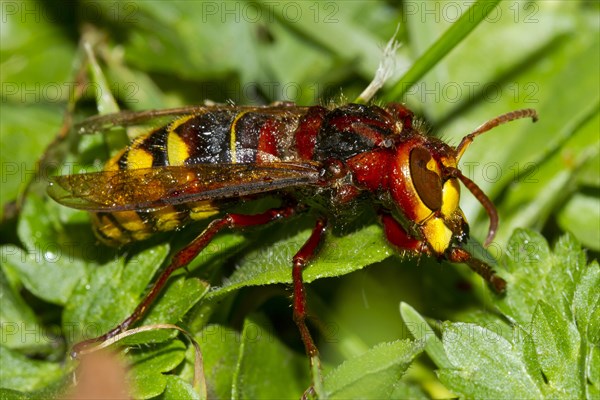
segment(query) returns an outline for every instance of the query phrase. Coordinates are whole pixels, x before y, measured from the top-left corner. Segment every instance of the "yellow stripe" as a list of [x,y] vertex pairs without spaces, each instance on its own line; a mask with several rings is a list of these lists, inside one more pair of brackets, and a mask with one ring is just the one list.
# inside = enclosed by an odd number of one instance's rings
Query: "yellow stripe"
[[144,149],[136,147],[134,147],[129,150],[127,160],[127,169],[137,169],[148,168],[152,167],[154,157],[149,152]]
[[172,122],[168,128],[167,145],[167,151],[168,165],[175,166],[183,165],[185,160],[189,157],[189,150],[188,146],[174,130],[191,119],[195,117],[195,115],[187,115]]
[[191,114],[179,118],[171,122],[171,123],[168,128],[168,131],[171,132],[173,131],[181,125],[193,118],[197,116],[193,114]]
[[231,160],[232,164],[237,162],[236,149],[236,132],[235,128],[237,123],[239,119],[247,113],[250,111],[244,111],[242,112],[241,112],[237,115],[232,123],[230,131],[230,150]]
[[168,133],[167,144],[167,149],[168,165],[175,166],[179,166],[183,165],[185,161],[189,156],[189,150],[188,146],[182,138],[175,132],[172,131]]

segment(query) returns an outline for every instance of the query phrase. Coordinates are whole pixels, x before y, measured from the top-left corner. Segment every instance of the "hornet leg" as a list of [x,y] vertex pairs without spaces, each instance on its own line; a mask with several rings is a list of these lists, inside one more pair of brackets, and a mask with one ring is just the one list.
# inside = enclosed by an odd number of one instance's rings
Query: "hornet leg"
[[316,253],[326,228],[326,223],[324,219],[319,219],[312,232],[309,238],[293,258],[293,268],[292,272],[294,296],[293,311],[293,318],[299,329],[307,353],[310,357],[318,355],[318,351],[306,325],[306,298],[302,275],[304,269]]
[[[448,261],[456,263],[465,263],[475,272],[487,281],[497,293],[503,293],[506,288],[506,281],[497,275],[495,273],[491,267],[482,261],[473,257],[469,252],[461,248],[456,247],[446,252],[445,257]],[[389,242],[400,249],[414,252],[415,253],[427,252],[427,248],[425,243],[411,237],[405,230],[390,214],[382,213],[381,216],[386,237]]]
[[323,380],[321,372],[321,367],[317,348],[306,324],[306,320],[307,312],[305,290],[302,274],[304,269],[315,255],[322,240],[326,227],[326,222],[323,218],[319,218],[309,238],[293,258],[292,278],[293,282],[293,318],[300,331],[300,334],[310,361],[312,375],[313,385],[304,392],[302,399],[306,399],[323,393]]
[[228,214],[219,219],[213,220],[201,234],[188,245],[176,253],[168,267],[162,272],[158,279],[154,284],[150,291],[129,317],[107,333],[98,337],[86,340],[76,344],[73,349],[73,353],[75,356],[84,349],[91,344],[104,341],[113,337],[121,333],[144,316],[147,310],[164,287],[172,273],[188,264],[207,246],[217,233],[226,228],[232,229],[263,225],[275,220],[292,216],[295,212],[296,208],[291,206],[281,208],[268,210],[263,213],[254,215]]

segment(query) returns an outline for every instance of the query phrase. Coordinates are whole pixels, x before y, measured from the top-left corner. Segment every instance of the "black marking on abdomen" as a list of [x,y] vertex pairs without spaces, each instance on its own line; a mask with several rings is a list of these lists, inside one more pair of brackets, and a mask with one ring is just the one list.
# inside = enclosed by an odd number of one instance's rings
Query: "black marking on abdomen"
[[231,162],[231,157],[229,145],[230,141],[230,127],[237,113],[229,110],[220,110],[199,115],[192,118],[179,126],[174,130],[180,137],[188,147],[190,156],[185,160],[185,164],[189,165],[207,163],[224,163]]

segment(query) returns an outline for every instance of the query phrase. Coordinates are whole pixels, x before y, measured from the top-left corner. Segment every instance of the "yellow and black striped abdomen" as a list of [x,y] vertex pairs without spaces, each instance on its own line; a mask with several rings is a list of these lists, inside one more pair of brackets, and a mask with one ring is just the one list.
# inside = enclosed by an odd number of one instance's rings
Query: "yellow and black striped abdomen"
[[[105,170],[113,171],[172,166],[189,166],[197,164],[240,163],[255,163],[293,159],[296,155],[291,147],[293,133],[297,126],[300,115],[292,113],[280,113],[274,114],[263,108],[235,109],[229,108],[215,109],[202,114],[183,116],[164,126],[154,130],[135,139],[131,145],[107,162]],[[145,239],[157,232],[174,230],[181,227],[190,221],[208,218],[220,212],[217,206],[211,200],[174,205],[152,210],[145,209],[104,213],[95,213],[92,218],[97,236],[106,243],[118,245]]]
[[96,236],[105,243],[111,245],[121,245],[146,239],[158,232],[171,231],[181,227],[193,220],[202,220],[217,214],[219,210],[209,201],[190,203],[173,206],[168,206],[155,210],[124,211],[109,213],[91,213]]
[[[93,213],[92,218],[95,234],[104,242],[111,245],[120,245],[146,239],[157,232],[173,230],[183,226],[191,220],[205,219],[216,214],[220,211],[208,201],[190,203],[168,206],[155,210],[124,211],[108,213]],[[149,168],[165,166],[178,166],[183,165],[209,143],[201,143],[197,136],[193,137],[191,131],[197,126],[190,126],[190,121],[196,116],[186,116],[176,120],[169,125],[140,136],[127,148],[110,159],[105,166],[105,170],[119,170]]]

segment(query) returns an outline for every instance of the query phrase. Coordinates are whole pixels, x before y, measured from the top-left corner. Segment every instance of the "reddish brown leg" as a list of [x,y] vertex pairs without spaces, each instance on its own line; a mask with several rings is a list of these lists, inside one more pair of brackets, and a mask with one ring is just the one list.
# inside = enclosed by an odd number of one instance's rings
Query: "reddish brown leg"
[[306,324],[306,298],[302,275],[304,269],[316,253],[326,228],[326,221],[320,218],[317,222],[309,238],[293,258],[293,268],[292,272],[294,292],[293,318],[299,329],[307,353],[311,358],[317,355],[318,351]]
[[176,253],[168,267],[164,270],[147,295],[130,316],[109,332],[101,336],[83,341],[75,345],[72,352],[75,356],[86,347],[91,344],[104,341],[113,337],[124,331],[134,323],[140,320],[165,285],[168,279],[174,271],[189,264],[209,243],[218,232],[225,228],[234,229],[266,224],[277,219],[289,217],[295,213],[295,208],[290,206],[279,209],[272,209],[260,214],[253,215],[227,214],[223,218],[212,221],[204,231],[191,243]]
[[493,288],[497,293],[501,293],[505,292],[507,284],[505,280],[498,276],[491,267],[482,261],[473,257],[470,253],[463,249],[458,248],[454,248],[448,257],[448,261],[465,263],[475,272],[485,279]]
[[[467,251],[461,248],[453,248],[446,257],[447,261],[458,263],[465,263],[475,272],[486,280],[493,288],[498,293],[503,293],[506,288],[506,281],[498,276],[489,265],[480,260],[475,258]],[[416,252],[422,252],[427,250],[425,243],[411,237],[404,229],[390,214],[382,213],[381,218],[387,240],[392,244],[400,249]]]
[[425,245],[422,241],[412,238],[400,224],[388,213],[381,213],[380,215],[386,238],[391,244],[402,250],[406,250],[416,252],[420,252],[427,247]]

